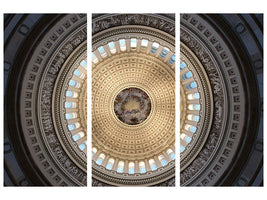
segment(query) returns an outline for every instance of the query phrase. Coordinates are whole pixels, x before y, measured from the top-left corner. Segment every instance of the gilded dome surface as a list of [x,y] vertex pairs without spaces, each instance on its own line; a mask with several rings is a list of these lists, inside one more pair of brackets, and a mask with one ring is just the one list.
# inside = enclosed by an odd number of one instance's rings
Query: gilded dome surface
[[[146,26],[142,26],[129,21],[129,25],[108,28],[93,35],[93,48],[92,62],[93,66],[92,77],[92,115],[93,177],[108,184],[115,185],[149,185],[159,183],[174,176],[175,110],[175,78],[174,65],[175,57],[173,36],[160,30]],[[111,18],[116,18],[117,20],[130,19],[136,21],[140,17],[148,18],[151,17],[158,18],[155,14],[154,16],[138,15],[110,15],[103,19],[101,17],[97,18],[93,22],[93,26]],[[168,20],[168,18],[160,17],[164,20]]]

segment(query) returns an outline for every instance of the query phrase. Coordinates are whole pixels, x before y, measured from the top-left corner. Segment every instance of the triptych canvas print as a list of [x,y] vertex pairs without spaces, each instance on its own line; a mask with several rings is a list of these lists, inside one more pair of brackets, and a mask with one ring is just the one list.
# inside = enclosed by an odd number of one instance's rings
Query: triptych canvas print
[[188,186],[263,186],[263,14],[214,14],[132,13],[14,14],[5,13],[4,18],[4,140],[4,186],[81,186],[94,187],[129,186],[179,187]]

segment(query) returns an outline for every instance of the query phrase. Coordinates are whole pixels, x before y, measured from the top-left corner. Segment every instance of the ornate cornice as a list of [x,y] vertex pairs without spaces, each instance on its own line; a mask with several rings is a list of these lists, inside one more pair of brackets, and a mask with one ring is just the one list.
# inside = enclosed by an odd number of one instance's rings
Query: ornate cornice
[[104,30],[111,29],[109,28],[116,27],[121,27],[129,25],[135,25],[149,27],[155,28],[159,30],[161,30],[169,34],[170,35],[175,36],[175,24],[173,19],[161,15],[153,14],[108,14],[104,15],[100,15],[99,17],[95,17],[93,20],[92,27],[92,33],[93,35]]
[[212,90],[214,110],[214,116],[212,120],[212,125],[208,135],[207,141],[192,163],[181,172],[181,179],[180,181],[182,185],[211,185],[215,183],[224,172],[230,164],[241,137],[245,110],[244,101],[243,86],[241,80],[241,76],[237,66],[238,64],[232,55],[232,53],[227,45],[217,32],[204,20],[198,15],[186,15],[181,15],[181,28],[180,33],[181,41],[189,48],[202,64],[207,74]]
[[[56,127],[59,122],[54,120],[53,115],[53,99],[61,97],[53,95],[55,88],[57,88],[56,81],[60,72],[69,61],[72,54],[87,38],[86,25],[86,19],[85,15],[66,15],[51,28],[42,39],[34,51],[27,65],[22,82],[20,104],[21,122],[23,129],[23,133],[32,157],[44,175],[50,180],[52,185],[86,185],[87,176],[85,171],[80,168],[77,164],[78,157],[72,157],[70,153],[72,150],[64,145],[60,140],[59,135],[63,136],[66,132],[56,132]],[[70,152],[66,152],[67,148]]]

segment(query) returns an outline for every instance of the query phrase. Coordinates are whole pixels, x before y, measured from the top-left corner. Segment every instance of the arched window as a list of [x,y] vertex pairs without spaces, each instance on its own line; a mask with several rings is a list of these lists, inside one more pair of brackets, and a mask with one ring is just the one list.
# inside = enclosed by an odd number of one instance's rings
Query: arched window
[[83,59],[80,63],[81,66],[85,68],[87,67],[87,62],[84,60]]
[[105,155],[103,154],[104,153],[100,154],[96,162],[98,165],[101,165],[104,159],[105,159]]
[[186,85],[186,89],[189,89],[187,90],[192,89],[197,87],[197,83],[196,82],[192,82]]
[[72,119],[77,118],[77,113],[75,112],[71,112],[73,113],[67,113],[66,116],[67,121],[68,119]]
[[199,120],[199,116],[190,114],[187,116],[188,120],[189,120],[198,122]]
[[65,108],[76,108],[76,104],[77,106],[76,102],[65,102]]
[[174,64],[175,60],[175,53],[169,60],[169,62],[171,65]]
[[186,73],[182,75],[182,79],[184,80],[188,79],[192,77],[192,73],[193,72],[190,71],[186,72]]
[[107,56],[107,54],[103,46],[102,46],[98,48],[98,50],[100,54],[103,58]]
[[172,160],[176,159],[175,158],[175,155],[173,151],[171,150],[173,149],[168,149],[167,152],[168,156],[169,155]]
[[190,93],[192,94],[188,94],[188,99],[191,100],[195,99],[199,99],[199,93]]
[[141,43],[141,47],[147,47],[148,45],[148,40],[143,39]]
[[69,91],[69,89],[66,93],[66,96],[72,98],[77,98],[78,97],[78,93],[73,91]]
[[67,91],[66,94],[67,97],[72,97],[72,92],[71,91]]
[[92,53],[92,61],[94,64],[98,63],[98,58],[94,55],[96,54]]
[[140,173],[145,173],[146,171],[145,167],[145,163],[143,162],[139,162],[139,167]]
[[134,163],[132,162],[129,163],[129,168],[128,173],[130,174],[134,174]]
[[152,44],[151,51],[153,54],[156,53],[159,47],[159,44],[155,42]]
[[112,54],[116,53],[116,48],[114,42],[109,42],[111,43],[108,43],[110,50],[110,51]]
[[165,159],[163,155],[159,155],[161,156],[158,156],[159,161],[160,161],[162,166],[163,166],[167,165],[167,161]]
[[76,88],[80,88],[81,85],[78,81],[70,80],[69,85]]
[[79,76],[81,73],[77,68],[74,72],[74,75],[79,77]]
[[80,127],[80,123],[76,122],[76,123],[68,125],[69,130],[71,131]]
[[96,154],[95,153],[97,152],[97,150],[94,146],[92,149],[92,156]]
[[120,47],[121,51],[125,51],[126,49],[126,44],[125,39],[120,39],[119,42],[120,43]]
[[157,168],[155,162],[155,160],[154,159],[150,159],[149,162],[150,167],[152,171],[156,170]]
[[82,79],[84,79],[86,75],[82,72],[79,70],[77,68],[74,72],[74,75]]
[[136,38],[131,38],[131,45],[130,43],[131,48],[136,48],[137,46],[137,42]]
[[86,142],[83,143],[79,145],[80,150],[82,150],[83,151],[86,147]]
[[169,49],[165,47],[164,47],[160,55],[160,57],[165,58],[169,51]]
[[190,143],[192,138],[183,133],[182,133],[180,137],[182,138],[180,139],[182,139],[188,143]]
[[193,125],[186,124],[185,126],[185,130],[189,131],[193,133],[197,132],[196,131],[196,127],[192,126]]
[[188,107],[189,110],[200,110],[200,105],[198,104],[189,104]]
[[117,172],[119,173],[123,173],[124,166],[124,162],[122,161],[121,160],[118,164]]
[[82,132],[79,132],[71,137],[74,139],[72,140],[76,141],[84,137],[85,133],[84,135],[84,132],[80,131]]
[[180,71],[186,67],[186,64],[183,62],[181,62],[180,65]]
[[106,169],[111,170],[113,166],[114,162],[114,159],[112,158],[110,158],[106,166]]

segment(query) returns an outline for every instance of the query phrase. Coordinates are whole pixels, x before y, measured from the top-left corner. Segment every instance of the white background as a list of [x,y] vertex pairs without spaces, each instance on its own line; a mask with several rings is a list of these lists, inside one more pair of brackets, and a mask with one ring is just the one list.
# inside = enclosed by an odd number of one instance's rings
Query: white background
[[[122,0],[66,0],[62,1],[52,0],[0,0],[0,7],[1,12],[0,21],[0,41],[2,48],[0,48],[0,62],[2,67],[0,71],[0,75],[1,83],[3,83],[3,73],[4,69],[3,64],[3,13],[87,13],[88,25],[88,52],[90,52],[91,45],[91,13],[176,13],[176,51],[179,52],[179,29],[180,13],[263,13],[267,11],[267,7],[263,0],[253,0],[249,1],[241,0],[225,0],[221,1],[211,0],[163,0],[159,1],[134,0],[130,1]],[[108,200],[143,200],[147,199],[151,200],[178,199],[176,200],[199,199],[211,200],[230,199],[248,199],[250,200],[267,198],[267,191],[266,187],[179,187],[179,159],[176,160],[176,187],[91,187],[91,162],[88,162],[88,187],[3,187],[3,169],[4,165],[3,160],[3,113],[0,117],[0,195],[0,199],[5,199],[50,200],[62,199],[85,200],[93,199]],[[176,131],[180,130],[179,125],[179,110],[178,101],[180,92],[178,87],[179,79],[178,73],[176,73],[176,106]],[[90,67],[88,64],[88,97],[91,97],[91,76]],[[0,110],[4,110],[4,94],[3,85],[0,88],[0,103],[1,107]],[[91,113],[90,100],[88,103],[88,113]],[[91,128],[88,122],[88,133],[90,133]],[[89,136],[88,140],[89,150],[91,142]],[[177,52],[176,60],[179,61],[179,56]],[[91,56],[88,56],[88,63],[90,63]],[[175,141],[179,144],[179,136]],[[89,115],[87,120],[92,121]],[[267,180],[265,174],[263,180]],[[265,138],[264,144],[267,144]],[[266,57],[265,51],[263,56]],[[265,110],[267,106],[264,104]],[[178,148],[176,152],[180,152]]]

